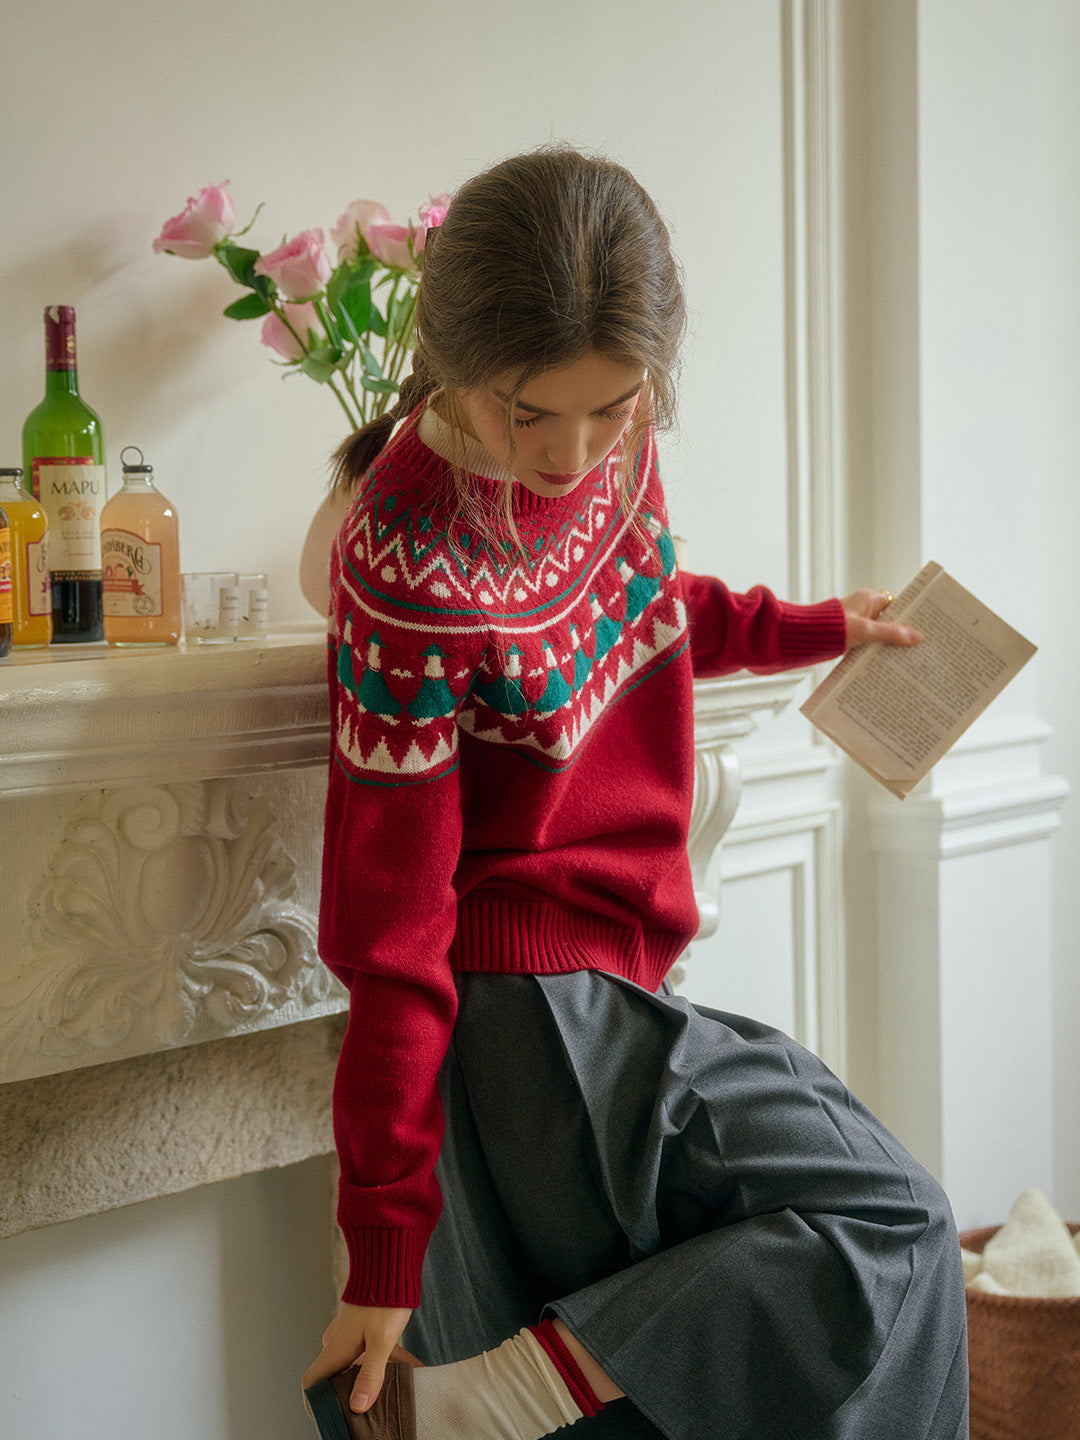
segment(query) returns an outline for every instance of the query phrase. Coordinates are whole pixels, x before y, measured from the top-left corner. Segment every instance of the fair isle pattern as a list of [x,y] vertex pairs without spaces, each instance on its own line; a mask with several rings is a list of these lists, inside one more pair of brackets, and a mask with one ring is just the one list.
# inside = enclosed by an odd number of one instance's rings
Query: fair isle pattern
[[[454,548],[429,514],[416,514],[398,492],[379,487],[377,471],[370,492],[370,503],[355,511],[348,522],[347,549],[350,556],[342,581],[375,622],[393,617],[394,624],[403,624],[402,611],[415,611],[413,629],[426,630],[434,616],[441,630],[460,617],[462,631],[492,624],[503,613],[515,634],[522,622],[539,631],[551,623],[551,606],[564,599],[585,562],[606,544],[617,544],[629,522],[619,509],[614,460],[609,460],[581,484],[581,503],[552,535],[543,531],[529,535],[524,556],[515,548],[497,555],[487,541],[458,526]],[[640,502],[645,480],[635,498]]]
[[682,652],[688,643],[686,617],[655,469],[655,446],[650,435],[637,461],[637,527],[618,506],[615,461],[602,464],[567,500],[528,508],[516,517],[526,554],[511,546],[502,551],[457,527],[452,545],[429,486],[418,486],[406,462],[436,458],[414,435],[403,437],[373,475],[344,529],[333,648],[338,690],[337,758],[347,773],[358,781],[382,785],[434,780],[457,766],[461,731],[484,743],[512,747],[528,760],[554,772],[567,767],[610,706]]

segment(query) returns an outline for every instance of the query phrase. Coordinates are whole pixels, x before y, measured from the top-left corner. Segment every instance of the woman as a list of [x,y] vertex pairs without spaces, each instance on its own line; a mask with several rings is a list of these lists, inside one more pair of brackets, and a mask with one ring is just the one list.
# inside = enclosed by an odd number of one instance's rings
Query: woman
[[304,1381],[323,1435],[532,1440],[568,1424],[584,1435],[775,1440],[952,1440],[966,1432],[964,1301],[957,1239],[942,1191],[820,1062],[785,1037],[751,1021],[697,1009],[664,988],[665,976],[698,927],[686,851],[693,782],[692,676],[809,665],[864,643],[917,644],[917,633],[875,619],[888,597],[872,590],[806,607],[677,571],[656,464],[655,431],[670,422],[684,301],[666,230],[649,197],[622,167],[560,148],[506,160],[463,187],[425,252],[414,371],[396,414],[354,435],[338,455],[337,487],[356,495],[334,550],[330,660],[334,744],[327,809],[320,950],[352,996],[334,1092],[341,1169],[339,1216],[352,1267],[342,1304]]

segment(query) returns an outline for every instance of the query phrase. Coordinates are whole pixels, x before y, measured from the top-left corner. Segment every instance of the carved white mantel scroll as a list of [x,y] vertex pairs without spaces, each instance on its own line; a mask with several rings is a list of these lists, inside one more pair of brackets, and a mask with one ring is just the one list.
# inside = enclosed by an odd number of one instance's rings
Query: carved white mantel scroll
[[100,792],[97,803],[69,818],[45,876],[31,894],[27,918],[27,964],[8,980],[0,997],[0,1066],[7,1072],[54,1062],[84,1064],[88,1056],[138,1053],[226,1035],[324,1010],[332,979],[317,957],[314,915],[297,901],[297,865],[282,843],[270,796],[246,796],[224,778],[162,786],[130,786]]
[[0,901],[0,1081],[24,1080],[294,1023],[343,1009],[344,993],[319,961],[316,945],[318,866],[328,738],[324,635],[316,629],[253,646],[117,653],[94,646],[19,654],[0,671],[0,825],[6,858]]
[[[0,1081],[21,1081],[325,1016],[345,1008],[344,993],[317,959],[315,920],[328,735],[324,640],[320,631],[305,631],[256,647],[111,653],[95,646],[21,654],[0,670],[0,826],[6,855],[0,901]],[[799,678],[741,676],[697,683],[695,696],[697,763],[690,850],[705,936],[717,928],[718,900],[705,892],[705,872],[739,800],[738,766],[729,745],[755,728],[756,717],[787,705]]]

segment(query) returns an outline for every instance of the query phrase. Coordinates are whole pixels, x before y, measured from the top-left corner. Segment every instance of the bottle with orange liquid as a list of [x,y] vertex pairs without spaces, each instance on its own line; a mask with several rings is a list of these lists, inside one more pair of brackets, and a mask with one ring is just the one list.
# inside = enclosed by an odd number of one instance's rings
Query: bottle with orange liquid
[[42,505],[22,485],[22,468],[0,468],[0,506],[7,515],[10,527],[13,643],[15,647],[39,647],[48,645],[52,638],[52,602],[48,544],[48,518]]
[[[177,644],[182,631],[181,614],[178,521],[174,506],[154,487],[151,469],[138,448],[130,445],[121,452],[124,487],[105,504],[101,517],[104,631],[107,643],[117,646],[159,646]],[[129,463],[127,455],[138,456]]]
[[0,507],[0,658],[6,657],[12,650],[13,619],[10,552],[10,530],[6,513]]

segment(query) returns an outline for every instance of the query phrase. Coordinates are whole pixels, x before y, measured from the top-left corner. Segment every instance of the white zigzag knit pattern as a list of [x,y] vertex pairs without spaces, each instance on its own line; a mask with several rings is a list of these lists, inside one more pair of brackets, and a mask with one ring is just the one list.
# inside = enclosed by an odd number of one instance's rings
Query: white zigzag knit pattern
[[687,622],[656,473],[654,443],[650,437],[638,459],[634,518],[619,507],[615,456],[586,478],[572,495],[515,517],[527,557],[455,527],[437,501],[445,488],[445,465],[412,433],[393,445],[373,474],[342,532],[336,627],[331,640],[339,683],[338,757],[349,774],[372,783],[432,779],[455,768],[461,731],[482,742],[515,747],[548,769],[564,769],[613,702],[686,646]]

